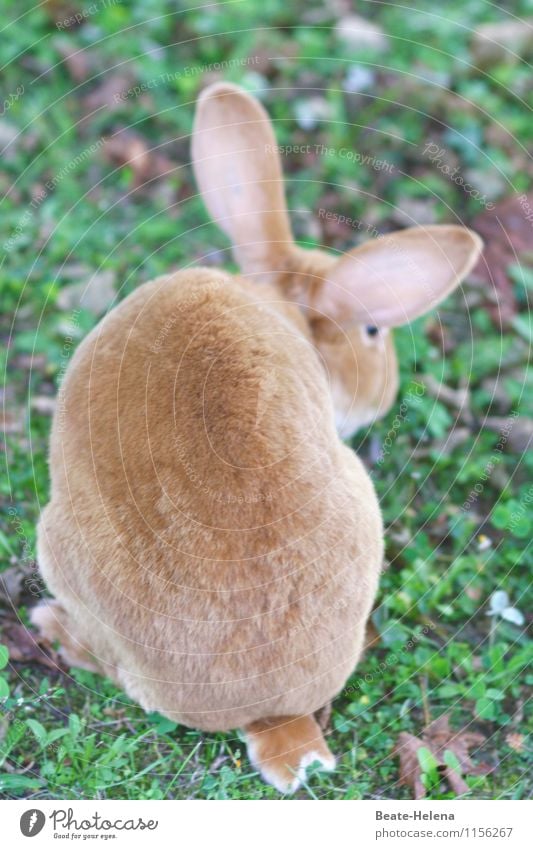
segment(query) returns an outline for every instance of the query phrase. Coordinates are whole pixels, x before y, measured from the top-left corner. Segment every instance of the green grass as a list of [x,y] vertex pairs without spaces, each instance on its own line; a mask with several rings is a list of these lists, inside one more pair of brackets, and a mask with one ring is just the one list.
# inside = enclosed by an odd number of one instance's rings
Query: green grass
[[[208,220],[193,183],[189,165],[188,140],[196,95],[217,61],[271,56],[228,69],[223,75],[252,89],[263,88],[280,144],[324,144],[337,154],[285,158],[289,199],[299,240],[310,245],[319,240],[310,222],[321,205],[379,228],[394,226],[394,213],[416,201],[432,205],[436,221],[471,221],[484,207],[428,162],[422,151],[429,138],[455,153],[460,168],[497,200],[531,188],[523,151],[532,145],[530,68],[521,61],[497,63],[485,70],[472,66],[470,30],[480,23],[502,20],[504,12],[480,0],[451,0],[439,14],[434,4],[364,4],[364,11],[389,34],[392,49],[384,55],[354,51],[338,42],[326,3],[237,3],[184,14],[162,0],[104,6],[81,27],[60,31],[44,5],[17,20],[21,8],[11,0],[0,50],[3,92],[13,94],[0,119],[3,135],[19,132],[1,159],[0,282],[4,310],[0,326],[8,421],[6,473],[1,482],[0,570],[29,564],[34,554],[36,521],[48,495],[47,447],[50,419],[37,400],[54,396],[64,363],[63,345],[71,334],[75,345],[98,320],[94,313],[82,309],[73,330],[60,296],[67,286],[104,269],[115,273],[119,300],[141,282],[170,269],[204,260],[230,265],[226,239]],[[528,735],[533,652],[523,627],[486,615],[491,594],[502,588],[527,620],[531,613],[532,523],[529,496],[533,457],[508,444],[498,451],[499,435],[482,426],[487,415],[531,417],[532,380],[527,371],[526,321],[533,268],[514,263],[509,272],[520,309],[513,328],[497,330],[482,305],[466,314],[461,293],[449,299],[439,313],[448,338],[445,354],[438,342],[431,316],[398,333],[402,381],[396,406],[385,420],[354,440],[354,448],[370,458],[393,431],[392,447],[371,470],[386,521],[388,570],[384,573],[373,619],[381,640],[363,659],[345,691],[335,702],[329,741],[340,762],[333,775],[313,774],[299,798],[409,798],[391,751],[401,730],[418,734],[428,718],[451,712],[453,727],[473,726],[488,738],[479,756],[496,767],[488,777],[467,778],[474,798],[524,798],[531,795],[531,749],[508,735]],[[17,662],[0,670],[0,794],[38,798],[277,798],[276,792],[257,779],[238,735],[205,735],[147,715],[109,682],[81,670],[65,675]],[[100,140],[125,127],[141,135],[177,165],[166,178],[137,191],[134,172],[109,161]],[[394,421],[414,379],[422,383],[430,375],[454,389],[469,384],[471,418],[463,442],[443,450],[442,440],[463,424],[452,409],[425,392],[394,431]],[[128,97],[117,109],[102,108],[86,119],[86,97],[118,71],[128,74],[128,87],[159,80],[144,96]],[[327,104],[329,118],[308,131],[295,123],[295,105],[318,91]],[[85,82],[75,83],[61,60],[64,43],[91,54],[95,61]],[[353,63],[375,74],[370,90],[348,97],[341,90]],[[337,153],[345,148],[393,165],[377,172]],[[341,250],[363,237],[363,230],[331,237],[331,246]],[[532,2],[513,2],[505,7],[520,17],[533,14]],[[445,787],[436,786],[433,798],[451,798]],[[27,624],[27,597],[16,613]],[[442,84],[455,94],[442,98]]]

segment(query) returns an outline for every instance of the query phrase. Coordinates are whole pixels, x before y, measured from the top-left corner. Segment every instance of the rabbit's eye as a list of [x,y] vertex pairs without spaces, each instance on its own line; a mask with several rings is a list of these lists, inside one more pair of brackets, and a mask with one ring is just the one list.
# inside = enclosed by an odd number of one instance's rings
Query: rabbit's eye
[[378,327],[374,326],[368,326],[364,329],[366,329],[366,333],[371,337],[375,337],[378,335],[379,331]]

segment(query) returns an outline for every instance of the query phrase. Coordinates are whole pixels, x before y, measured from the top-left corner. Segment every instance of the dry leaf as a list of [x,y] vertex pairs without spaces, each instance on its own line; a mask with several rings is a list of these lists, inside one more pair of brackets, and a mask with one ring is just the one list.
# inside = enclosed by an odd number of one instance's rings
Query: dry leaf
[[[421,739],[406,732],[400,733],[394,752],[400,758],[400,783],[413,788],[415,800],[425,798],[426,789],[422,781],[422,774],[417,753],[420,748],[425,747],[432,753],[440,770],[456,794],[461,795],[468,792],[469,788],[462,775],[485,775],[493,768],[484,764],[474,764],[470,758],[469,751],[472,747],[481,745],[486,739],[482,734],[463,730],[455,732],[449,726],[449,715],[445,714],[428,725],[424,730]],[[446,750],[454,754],[461,767],[461,774],[447,765],[443,758]]]
[[36,570],[36,565],[29,563],[22,563],[22,564],[11,567],[0,573],[0,603],[11,608],[16,607],[20,602],[24,587],[23,585],[27,580]]
[[61,57],[72,79],[77,83],[81,83],[87,80],[91,74],[95,61],[95,57],[90,54],[86,48],[80,48],[67,38],[60,37],[53,40],[53,46]]
[[353,14],[349,14],[339,20],[335,28],[335,34],[339,40],[355,51],[367,49],[371,49],[378,53],[383,53],[387,51],[389,47],[389,42],[388,38],[382,29],[376,24],[358,15]]
[[69,311],[81,308],[97,316],[104,314],[113,302],[116,296],[115,286],[116,282],[116,273],[109,269],[94,272],[89,274],[89,280],[64,286],[59,293],[57,299],[57,304],[61,310]]
[[[40,7],[43,11],[47,13],[51,22],[55,25],[66,20],[71,18],[80,11],[79,6],[74,0],[44,0]],[[74,19],[68,29],[76,29],[85,19],[79,23]]]
[[512,283],[507,274],[507,267],[512,264],[516,264],[522,254],[531,250],[532,236],[531,222],[527,220],[527,210],[533,208],[533,194],[525,196],[513,196],[495,205],[493,209],[484,211],[472,221],[472,228],[481,235],[485,242],[485,247],[479,262],[472,273],[472,279],[492,290],[497,303],[488,304],[488,310],[497,326],[510,322],[517,310],[517,306]]
[[525,740],[524,735],[517,733],[509,733],[506,737],[506,742],[509,747],[515,751],[519,753],[523,752],[525,747],[524,744]]
[[20,137],[21,133],[15,125],[5,120],[0,120],[0,150],[4,162],[8,162],[17,156],[17,145],[14,143],[21,141]]
[[91,113],[104,107],[112,112],[123,107],[123,97],[133,84],[133,78],[131,74],[125,73],[107,73],[102,83],[96,88],[83,98],[83,106],[86,113]]
[[456,410],[465,424],[469,425],[473,423],[473,418],[470,408],[470,395],[469,390],[466,386],[458,389],[453,389],[437,379],[430,373],[424,375],[424,383],[429,395],[449,407]]
[[499,434],[506,433],[505,443],[508,444],[510,449],[518,453],[524,453],[530,448],[533,437],[533,419],[525,417],[518,417],[513,420],[503,417],[486,417],[483,423],[484,428]]
[[26,409],[19,407],[15,407],[11,409],[5,409],[3,413],[0,413],[0,431],[4,434],[18,434],[23,432],[25,428],[26,416]]
[[10,661],[32,663],[38,663],[58,672],[65,668],[49,641],[29,630],[19,623],[7,622],[2,625],[0,633],[0,642],[8,648]]
[[400,776],[399,783],[414,788],[414,799],[421,799],[425,797],[425,788],[421,779],[421,768],[418,759],[417,753],[420,748],[428,746],[425,742],[406,732],[401,732],[394,750],[394,754],[398,755],[400,760],[400,765],[399,772]]
[[367,652],[368,649],[372,648],[376,648],[378,643],[381,641],[381,636],[379,632],[374,624],[370,618],[367,622],[365,633],[364,640],[363,652]]
[[531,31],[533,24],[533,18],[517,19],[501,20],[495,23],[482,24],[474,31],[471,44],[472,54],[476,64],[491,67],[498,63],[504,63],[508,65],[519,62],[520,56],[527,56],[533,51],[533,45]]
[[56,407],[56,399],[49,396],[40,395],[31,397],[31,409],[42,415],[49,416],[53,415]]
[[315,718],[322,731],[325,733],[331,731],[331,725],[332,703],[328,702],[327,704],[317,711],[315,713]]
[[159,177],[166,176],[175,169],[176,163],[157,151],[151,150],[147,142],[139,135],[128,130],[124,130],[106,139],[104,154],[109,161],[120,166],[127,166],[132,169],[134,176],[134,187],[138,188],[148,181]]

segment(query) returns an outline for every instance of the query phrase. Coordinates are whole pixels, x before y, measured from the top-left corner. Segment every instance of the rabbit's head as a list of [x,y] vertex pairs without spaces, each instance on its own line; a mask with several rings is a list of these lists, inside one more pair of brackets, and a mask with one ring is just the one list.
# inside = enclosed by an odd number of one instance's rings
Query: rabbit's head
[[246,277],[276,285],[282,298],[296,303],[306,316],[312,336],[328,374],[339,433],[344,438],[386,413],[394,401],[398,383],[398,370],[391,328],[406,324],[434,307],[458,286],[476,262],[482,249],[481,239],[473,232],[456,224],[416,227],[378,237],[342,255],[297,246],[293,240],[285,198],[282,168],[271,123],[261,104],[238,86],[218,82],[203,91],[198,101],[192,140],[192,157],[199,189],[212,218],[230,238],[237,263]]

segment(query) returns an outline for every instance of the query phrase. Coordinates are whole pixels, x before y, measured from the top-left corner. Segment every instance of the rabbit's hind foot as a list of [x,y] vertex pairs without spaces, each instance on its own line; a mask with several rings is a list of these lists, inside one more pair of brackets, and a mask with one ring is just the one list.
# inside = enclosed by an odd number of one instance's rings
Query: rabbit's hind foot
[[288,716],[262,720],[252,723],[244,729],[245,733],[249,758],[266,782],[272,785],[281,793],[294,793],[305,779],[307,768],[317,762],[323,770],[332,771],[335,767],[335,759],[325,741],[320,727],[312,715],[294,717]]

